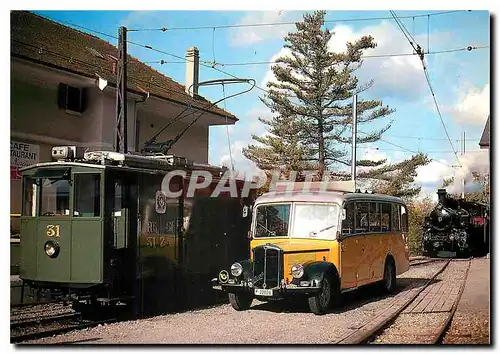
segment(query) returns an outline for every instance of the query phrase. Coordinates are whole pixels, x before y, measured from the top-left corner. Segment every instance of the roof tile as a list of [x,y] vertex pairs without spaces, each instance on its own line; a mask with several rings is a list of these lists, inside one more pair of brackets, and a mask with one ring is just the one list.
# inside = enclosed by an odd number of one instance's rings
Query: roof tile
[[[116,86],[116,63],[114,59],[118,57],[118,49],[107,41],[97,37],[66,26],[27,11],[11,11],[11,55],[72,71],[86,76],[93,77],[97,74],[107,80],[112,84]],[[201,96],[192,97],[185,92],[184,86],[129,55],[128,57],[129,63],[127,67],[127,88],[132,91],[141,92],[147,91],[154,96],[186,105],[191,104],[193,108],[201,109],[234,120],[238,120],[234,115],[216,106]]]

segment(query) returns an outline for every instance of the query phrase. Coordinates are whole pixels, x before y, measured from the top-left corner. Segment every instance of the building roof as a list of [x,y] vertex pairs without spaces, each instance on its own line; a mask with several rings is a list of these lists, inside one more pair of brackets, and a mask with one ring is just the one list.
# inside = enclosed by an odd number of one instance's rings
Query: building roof
[[[97,74],[108,81],[110,85],[116,86],[116,62],[114,58],[118,58],[118,50],[115,46],[100,38],[74,29],[27,11],[11,11],[11,56],[20,58],[96,79]],[[236,121],[237,119],[234,115],[216,106],[209,107],[210,102],[200,96],[192,97],[186,93],[184,86],[129,55],[128,57],[129,63],[127,67],[127,87],[129,91],[141,94],[148,92],[151,96],[185,105],[191,104],[192,107]]]
[[479,143],[480,147],[489,147],[490,143],[490,117],[489,115]]

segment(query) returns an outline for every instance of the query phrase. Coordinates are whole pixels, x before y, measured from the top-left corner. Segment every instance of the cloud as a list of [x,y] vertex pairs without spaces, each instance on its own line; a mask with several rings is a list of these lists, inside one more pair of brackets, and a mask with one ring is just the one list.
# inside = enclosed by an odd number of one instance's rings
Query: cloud
[[[397,57],[365,58],[362,66],[356,73],[359,77],[361,83],[374,79],[374,85],[370,91],[383,96],[397,96],[415,100],[415,95],[423,93],[427,88],[424,74],[420,60],[417,56],[399,56]],[[364,27],[355,32],[350,26],[338,25],[333,28],[334,34],[329,43],[329,49],[335,52],[341,52],[347,49],[346,43],[355,41],[363,36],[372,35],[378,47],[364,51],[363,55],[370,56],[393,54],[412,54],[412,49],[407,40],[397,27],[388,21],[383,21],[377,25]],[[414,39],[419,43],[423,43],[423,35],[418,35]]]
[[[290,31],[294,30],[295,26],[293,23],[289,25],[270,26],[240,27],[231,32],[230,37],[230,43],[234,46],[246,46],[267,40],[277,38],[282,38]],[[267,23],[284,22],[290,22],[290,14],[283,11],[256,11],[254,12],[250,12],[238,23],[243,24]]]
[[490,112],[490,85],[488,82],[482,90],[476,87],[470,87],[466,94],[462,95],[454,106],[445,108],[445,111],[449,112],[458,123],[463,123],[473,125],[484,126],[485,123]]
[[433,196],[439,187],[440,189],[444,180],[454,176],[454,183],[446,188],[448,192],[456,194],[461,193],[463,189],[463,181],[465,178],[466,184],[466,192],[474,188],[472,172],[477,172],[482,174],[486,174],[490,172],[489,153],[487,150],[478,150],[467,153],[459,158],[462,167],[458,168],[451,167],[454,161],[450,157],[450,161],[442,159],[438,161],[433,160],[428,164],[417,169],[417,176],[415,180],[418,184],[422,186],[422,192]]
[[255,165],[255,163],[245,157],[242,152],[242,149],[248,146],[248,141],[244,140],[236,140],[231,145],[231,155],[228,153],[221,156],[219,161],[220,165],[224,165],[231,169],[231,157],[233,162],[235,171],[238,177],[245,178],[251,181],[251,176],[261,176],[263,172]]
[[[365,58],[360,69],[355,72],[361,83],[366,83],[373,79],[375,83],[370,90],[371,93],[384,97],[390,96],[413,100],[419,100],[423,94],[427,94],[427,85],[420,59],[415,55],[403,56],[375,58]],[[377,44],[376,48],[366,50],[363,55],[370,56],[393,54],[412,54],[412,49],[406,38],[395,25],[388,21],[383,21],[376,25],[364,27],[354,31],[350,25],[337,25],[330,31],[334,33],[328,45],[329,49],[334,52],[344,52],[348,42],[353,42],[365,35],[372,35]],[[445,42],[448,38],[448,33],[433,33],[430,37],[433,44]],[[270,81],[275,79],[270,66],[263,80],[263,85]],[[414,35],[414,39],[419,43],[427,43],[427,34]],[[274,61],[278,57],[290,53],[289,49],[283,48],[269,60]]]

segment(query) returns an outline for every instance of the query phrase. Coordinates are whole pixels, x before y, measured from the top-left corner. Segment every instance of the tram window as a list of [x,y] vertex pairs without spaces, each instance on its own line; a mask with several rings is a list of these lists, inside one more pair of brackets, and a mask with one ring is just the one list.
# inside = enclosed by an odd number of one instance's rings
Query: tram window
[[36,180],[32,179],[26,179],[24,186],[24,198],[23,216],[36,216],[37,200],[37,189]]
[[401,230],[400,225],[400,220],[399,205],[395,204],[392,204],[392,214],[391,212],[392,218],[392,231],[399,231]]
[[342,235],[349,235],[353,233],[354,233],[354,202],[350,202],[345,205],[346,214],[346,218],[342,221]]
[[356,228],[355,233],[364,233],[369,231],[369,203],[367,202],[356,202],[355,205],[355,218]]
[[40,216],[69,216],[69,179],[59,179],[43,178],[41,181],[41,186],[40,197],[41,195],[40,212]]
[[371,202],[370,204],[369,202],[370,207],[369,220],[369,231],[372,232],[379,232],[381,231],[380,224],[380,219],[381,215],[380,210],[380,204],[375,202]]
[[381,231],[384,232],[390,231],[391,227],[391,204],[387,203],[381,203]]
[[74,197],[74,216],[81,217],[96,217],[100,216],[100,176],[97,174],[75,174],[74,181],[75,194]]
[[402,231],[404,232],[408,232],[408,216],[407,211],[405,206],[400,206],[401,210],[401,221]]
[[113,215],[116,216],[121,216],[122,204],[122,188],[121,181],[117,180],[116,182],[115,180],[114,193],[115,193],[114,198],[114,204]]

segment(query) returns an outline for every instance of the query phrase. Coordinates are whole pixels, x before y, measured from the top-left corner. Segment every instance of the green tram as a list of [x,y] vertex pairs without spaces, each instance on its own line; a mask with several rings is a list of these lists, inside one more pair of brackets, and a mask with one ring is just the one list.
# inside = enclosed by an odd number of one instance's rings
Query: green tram
[[[212,304],[221,300],[211,288],[210,280],[213,273],[248,254],[249,248],[247,233],[250,228],[252,195],[241,197],[242,181],[234,181],[238,189],[238,197],[223,193],[216,197],[211,197],[213,191],[221,180],[224,169],[213,166],[192,163],[183,158],[171,156],[146,156],[105,151],[80,153],[76,147],[53,147],[52,152],[53,162],[39,163],[22,170],[22,194],[20,278],[33,289],[50,291],[54,299],[64,299],[76,305],[124,306],[140,316],[162,313]],[[190,179],[197,171],[207,173],[212,177],[211,183],[189,195]],[[178,192],[175,197],[164,194],[166,173],[176,170],[186,172],[168,179],[168,190]]]

